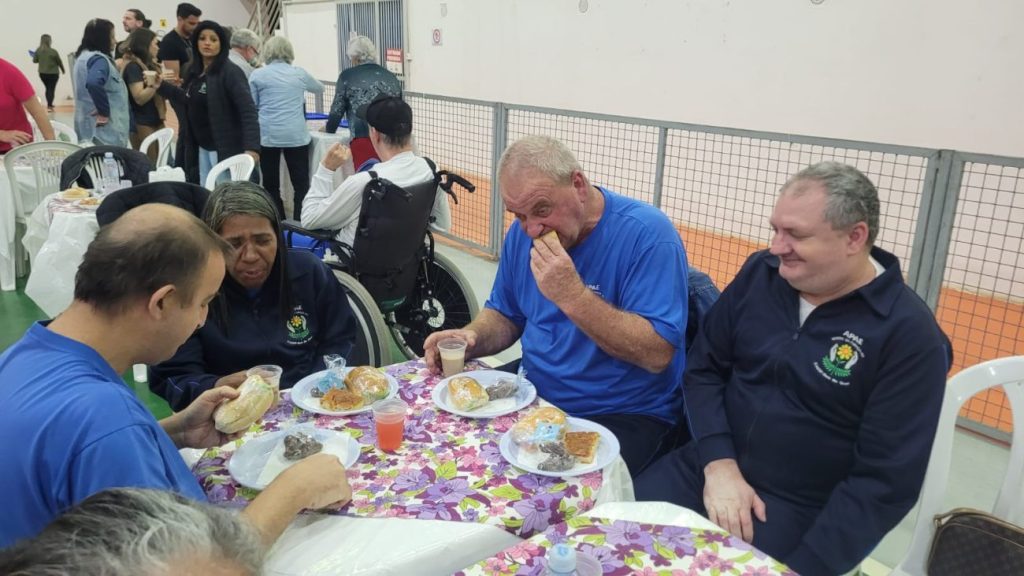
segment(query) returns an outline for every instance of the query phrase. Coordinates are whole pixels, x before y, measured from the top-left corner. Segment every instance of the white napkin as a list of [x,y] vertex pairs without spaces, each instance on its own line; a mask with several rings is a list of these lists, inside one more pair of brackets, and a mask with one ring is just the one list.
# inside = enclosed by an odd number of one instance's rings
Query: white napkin
[[[301,460],[291,461],[284,458],[285,447],[284,442],[284,434],[276,444],[258,478],[258,483],[266,486],[285,470]],[[341,462],[345,462],[348,454],[349,436],[342,433],[336,434],[322,435],[317,434],[313,436],[323,444],[322,452],[337,456]]]

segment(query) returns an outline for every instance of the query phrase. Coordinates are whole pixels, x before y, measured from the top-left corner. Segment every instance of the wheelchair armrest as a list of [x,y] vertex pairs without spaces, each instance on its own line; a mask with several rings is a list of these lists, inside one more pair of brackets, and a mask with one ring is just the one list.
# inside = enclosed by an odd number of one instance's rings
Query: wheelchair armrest
[[325,241],[330,241],[334,239],[337,231],[322,229],[311,230],[302,227],[299,221],[287,219],[282,221],[282,227],[284,231],[296,232],[315,239]]

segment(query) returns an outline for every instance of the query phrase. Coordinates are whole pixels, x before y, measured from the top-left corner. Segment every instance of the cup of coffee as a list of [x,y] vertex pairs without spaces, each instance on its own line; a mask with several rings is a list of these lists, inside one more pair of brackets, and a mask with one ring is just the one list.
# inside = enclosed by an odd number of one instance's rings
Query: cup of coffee
[[464,340],[456,338],[446,338],[438,344],[444,375],[447,377],[453,376],[463,371],[467,344]]
[[147,86],[151,86],[155,84],[157,76],[157,72],[153,70],[143,70],[144,80],[144,84]]
[[249,369],[246,373],[246,377],[250,377],[254,375],[259,375],[275,390],[275,399],[273,405],[275,407],[280,397],[280,379],[283,372],[282,367],[275,365],[259,365]]
[[404,424],[408,407],[406,403],[397,397],[379,401],[371,405],[377,434],[377,443],[380,450],[393,452],[399,449],[402,443],[404,434]]

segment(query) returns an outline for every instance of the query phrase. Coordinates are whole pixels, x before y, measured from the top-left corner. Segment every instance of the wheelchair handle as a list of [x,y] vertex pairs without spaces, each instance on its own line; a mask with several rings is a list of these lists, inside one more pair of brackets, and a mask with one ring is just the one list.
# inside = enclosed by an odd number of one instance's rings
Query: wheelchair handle
[[438,171],[438,176],[440,180],[439,186],[450,196],[451,196],[456,205],[459,202],[457,196],[453,190],[453,185],[457,184],[466,190],[471,193],[475,192],[476,186],[469,181],[462,177],[446,170]]

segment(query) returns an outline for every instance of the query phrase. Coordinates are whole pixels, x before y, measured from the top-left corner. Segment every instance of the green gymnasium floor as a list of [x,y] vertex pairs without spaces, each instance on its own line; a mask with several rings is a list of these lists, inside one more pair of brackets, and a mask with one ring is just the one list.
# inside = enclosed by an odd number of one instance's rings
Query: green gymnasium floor
[[[17,291],[0,291],[0,349],[4,350],[20,338],[25,331],[33,322],[47,318],[44,314],[24,292],[25,278],[18,280]],[[159,419],[171,414],[171,410],[165,401],[149,391],[147,384],[138,384],[133,381],[130,370],[123,376],[128,386],[132,388],[155,417]]]

